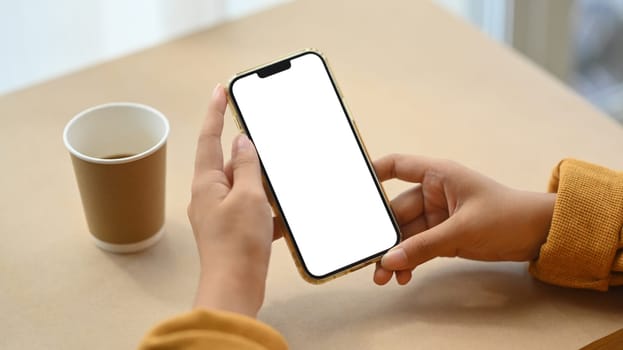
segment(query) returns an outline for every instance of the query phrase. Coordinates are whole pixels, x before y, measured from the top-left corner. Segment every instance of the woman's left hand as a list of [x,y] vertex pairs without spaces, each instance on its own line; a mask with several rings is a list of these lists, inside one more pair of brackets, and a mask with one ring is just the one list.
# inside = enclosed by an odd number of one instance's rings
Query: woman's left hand
[[263,302],[266,276],[273,239],[280,236],[280,225],[273,224],[272,212],[263,187],[260,165],[254,146],[246,135],[241,134],[233,141],[231,161],[224,163],[221,141],[226,105],[226,98],[224,88],[217,84],[211,99],[207,115],[198,140],[191,201],[187,211],[193,230],[199,252],[201,267],[201,276],[194,307],[227,310],[255,317]]

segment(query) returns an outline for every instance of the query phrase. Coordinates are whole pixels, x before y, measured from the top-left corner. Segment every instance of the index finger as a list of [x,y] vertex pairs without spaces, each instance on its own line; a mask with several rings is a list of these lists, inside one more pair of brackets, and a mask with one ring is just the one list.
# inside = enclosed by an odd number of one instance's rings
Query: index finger
[[426,172],[434,168],[436,164],[435,160],[425,157],[412,155],[396,154],[390,154],[374,161],[373,164],[379,181],[383,181],[396,178],[402,180],[417,183],[421,183],[426,173]]
[[226,107],[226,99],[224,89],[219,83],[215,88],[212,95],[204,123],[200,132],[196,153],[195,166],[195,173],[204,172],[212,170],[223,171],[223,154],[221,142],[221,138],[224,121],[224,114]]

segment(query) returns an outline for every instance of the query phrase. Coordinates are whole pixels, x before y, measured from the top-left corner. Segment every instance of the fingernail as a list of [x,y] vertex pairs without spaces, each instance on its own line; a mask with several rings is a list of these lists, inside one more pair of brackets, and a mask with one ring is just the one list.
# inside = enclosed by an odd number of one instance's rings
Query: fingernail
[[219,83],[217,83],[213,91],[212,97],[215,98],[218,94],[220,91],[221,84]]
[[384,255],[381,260],[381,266],[392,269],[399,269],[407,266],[408,262],[407,256],[403,248],[398,247],[391,250]]
[[246,134],[240,134],[236,142],[237,148],[238,151],[247,149],[251,147],[251,143]]

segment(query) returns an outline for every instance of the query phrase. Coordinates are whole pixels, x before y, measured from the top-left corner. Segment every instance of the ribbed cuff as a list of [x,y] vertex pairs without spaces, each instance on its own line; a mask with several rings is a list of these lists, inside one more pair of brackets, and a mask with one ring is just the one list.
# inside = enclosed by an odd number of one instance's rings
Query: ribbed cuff
[[623,224],[623,173],[619,173],[603,167],[572,159],[565,159],[555,168],[549,186],[549,192],[558,192],[552,222],[546,243],[541,248],[539,258],[530,264],[530,272],[537,278],[545,282],[567,287],[595,289],[605,291],[611,283],[613,276],[612,271],[617,251],[621,246],[621,232]]

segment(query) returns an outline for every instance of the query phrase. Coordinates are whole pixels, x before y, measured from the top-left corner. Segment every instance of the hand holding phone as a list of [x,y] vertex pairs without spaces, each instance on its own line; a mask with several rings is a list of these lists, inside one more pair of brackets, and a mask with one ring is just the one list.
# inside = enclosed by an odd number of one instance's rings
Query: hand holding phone
[[537,259],[542,245],[547,240],[557,194],[522,191],[510,188],[455,162],[412,155],[393,154],[373,162],[380,181],[396,179],[417,184],[392,200],[392,208],[401,227],[404,240],[384,256],[375,271],[374,282],[384,286],[395,274],[398,284],[408,284],[413,268],[435,257],[457,257],[485,261],[527,261]]
[[239,135],[233,142],[231,160],[225,164],[221,144],[221,137],[224,121],[224,114],[227,103],[224,89],[218,84],[210,101],[208,111],[198,141],[190,203],[188,207],[188,215],[196,241],[199,254],[201,271],[195,306],[202,308],[232,311],[254,317],[263,303],[266,276],[270,255],[272,239],[279,226],[272,223],[270,205],[263,189],[259,162],[252,143],[243,135]]

